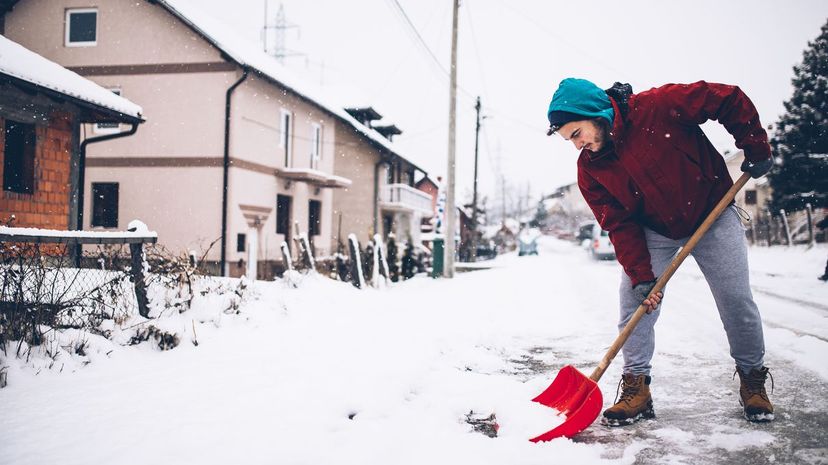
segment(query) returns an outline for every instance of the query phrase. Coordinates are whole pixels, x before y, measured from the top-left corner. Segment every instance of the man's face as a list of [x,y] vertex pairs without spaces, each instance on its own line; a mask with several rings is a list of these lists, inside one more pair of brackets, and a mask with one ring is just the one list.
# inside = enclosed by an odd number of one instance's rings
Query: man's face
[[557,132],[565,139],[572,142],[576,149],[581,150],[585,149],[594,152],[600,151],[605,145],[609,137],[608,130],[600,125],[592,118],[587,120],[574,121],[564,124]]

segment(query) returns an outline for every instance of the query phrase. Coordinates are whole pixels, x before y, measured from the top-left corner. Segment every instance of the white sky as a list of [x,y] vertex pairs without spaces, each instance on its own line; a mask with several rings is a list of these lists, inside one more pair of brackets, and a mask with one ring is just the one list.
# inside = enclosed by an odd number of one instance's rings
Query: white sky
[[[545,136],[547,103],[562,78],[573,76],[586,78],[605,88],[617,81],[630,82],[636,92],[670,82],[692,82],[700,79],[739,85],[754,100],[765,126],[776,121],[791,93],[792,66],[799,62],[808,42],[816,38],[828,15],[828,2],[823,0],[779,1],[762,0],[626,1],[550,1],[466,0],[461,2],[459,24],[457,160],[458,200],[471,198],[474,144],[474,96],[481,95],[485,116],[480,142],[480,188],[493,205],[500,202],[496,174],[502,169],[508,183],[524,193],[530,183],[533,197],[575,180],[576,151],[561,138]],[[284,63],[334,91],[343,102],[368,103],[405,132],[394,139],[401,152],[435,176],[446,173],[448,138],[448,77],[420,45],[392,0],[283,0],[288,21],[301,27],[286,32],[287,47],[307,55],[288,59]],[[448,70],[450,54],[451,0],[397,0],[443,67]],[[201,0],[203,7],[253,41],[260,41],[265,0],[235,0],[231,9],[223,0]],[[735,149],[732,138],[714,122],[704,128],[719,151]],[[280,1],[270,0],[270,18],[275,18]]]

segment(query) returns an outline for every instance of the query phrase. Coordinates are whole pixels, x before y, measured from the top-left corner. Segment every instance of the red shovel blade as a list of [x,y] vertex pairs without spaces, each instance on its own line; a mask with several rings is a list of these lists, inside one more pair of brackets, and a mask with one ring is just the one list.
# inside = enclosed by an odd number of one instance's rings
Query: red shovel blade
[[559,373],[547,389],[535,398],[534,401],[557,410],[566,418],[562,424],[549,431],[531,439],[532,442],[548,441],[560,437],[570,438],[587,428],[599,416],[603,403],[602,394],[596,382],[587,377],[571,365],[566,365]]

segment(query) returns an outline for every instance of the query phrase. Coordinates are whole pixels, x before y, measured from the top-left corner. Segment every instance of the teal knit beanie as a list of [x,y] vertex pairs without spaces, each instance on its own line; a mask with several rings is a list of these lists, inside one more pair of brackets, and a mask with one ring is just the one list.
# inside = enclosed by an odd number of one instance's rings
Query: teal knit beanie
[[551,126],[549,134],[554,132],[563,125],[569,122],[598,117],[602,117],[608,120],[611,125],[614,117],[614,110],[611,102],[606,92],[588,80],[573,78],[567,78],[562,81],[553,96],[548,109],[547,116]]

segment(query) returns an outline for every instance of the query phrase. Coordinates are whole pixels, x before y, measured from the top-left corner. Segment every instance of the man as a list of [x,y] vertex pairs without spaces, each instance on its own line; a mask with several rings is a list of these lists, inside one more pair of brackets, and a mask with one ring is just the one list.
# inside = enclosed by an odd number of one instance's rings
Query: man
[[[551,101],[547,115],[551,126],[548,134],[558,133],[581,151],[578,161],[578,185],[603,229],[608,231],[623,270],[620,288],[620,331],[642,302],[648,309],[623,347],[624,363],[621,394],[616,403],[604,412],[602,422],[610,426],[624,425],[655,416],[650,391],[650,362],[654,352],[654,325],[659,315],[662,293],[649,294],[659,277],[682,246],[733,184],[723,159],[698,126],[711,118],[721,123],[736,140],[736,146],[745,151],[745,161],[740,168],[756,179],[772,168],[770,146],[754,105],[738,87],[704,82],[685,85],[671,84],[633,95],[630,85],[617,83],[606,92],[587,80],[569,78],[561,82]],[[772,421],[773,409],[764,386],[769,370],[763,365],[764,347],[761,319],[749,287],[746,242],[738,214],[733,207],[726,209],[692,252],[713,293],[741,382],[740,402],[749,421]]]

